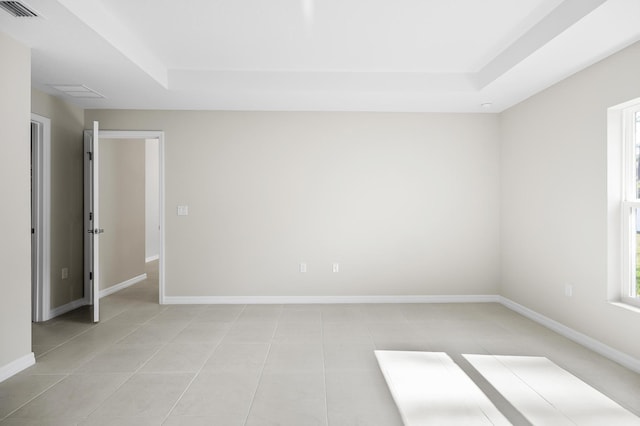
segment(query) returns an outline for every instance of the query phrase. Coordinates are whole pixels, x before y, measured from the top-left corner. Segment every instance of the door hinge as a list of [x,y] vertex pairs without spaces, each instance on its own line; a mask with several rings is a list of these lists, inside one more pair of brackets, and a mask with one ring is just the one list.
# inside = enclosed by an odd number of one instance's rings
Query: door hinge
[[88,158],[89,156],[89,161],[92,161],[92,152],[90,151],[88,153],[87,151]]
[[89,272],[89,280],[93,280],[93,273],[91,272]]
[[92,221],[93,219],[93,213],[91,212],[89,212],[89,221]]

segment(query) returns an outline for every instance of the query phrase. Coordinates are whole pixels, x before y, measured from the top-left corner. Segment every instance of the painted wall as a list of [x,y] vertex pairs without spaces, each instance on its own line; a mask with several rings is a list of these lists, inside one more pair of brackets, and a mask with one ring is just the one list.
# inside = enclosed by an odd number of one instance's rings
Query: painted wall
[[[640,44],[636,44],[582,71],[503,113],[501,117],[502,136],[501,157],[502,178],[501,223],[501,294],[529,308],[635,357],[640,359],[640,339],[630,337],[640,335],[640,312],[626,309],[608,303],[608,286],[618,286],[620,282],[608,282],[607,219],[607,108],[640,96]],[[567,298],[564,294],[566,284],[573,285],[573,296]]]
[[[50,308],[53,309],[84,297],[83,289],[83,145],[84,111],[48,94],[32,88],[31,97],[31,110],[35,113],[51,119],[51,278],[51,291]],[[62,268],[68,268],[68,279],[62,279]]]
[[112,139],[100,138],[99,173],[100,196],[99,200],[100,226],[106,232],[100,235],[100,288],[105,289],[139,276],[145,273],[145,139]]
[[30,50],[26,47],[0,32],[0,55],[2,62],[0,69],[0,142],[0,169],[4,178],[0,180],[0,198],[3,206],[0,216],[0,233],[2,241],[0,245],[0,261],[2,297],[0,297],[0,374],[11,363],[31,356],[31,277],[30,230],[30,79]]
[[160,226],[159,203],[159,141],[156,139],[150,139],[145,141],[145,241],[145,256],[147,260],[158,259],[160,248]]
[[[436,114],[232,112],[86,110],[85,123],[99,120],[102,129],[143,130],[164,130],[166,138],[166,292],[168,296],[352,295],[495,294],[498,287],[499,168],[498,119],[496,115]],[[189,216],[176,216],[176,205],[189,205]],[[299,262],[308,263],[308,273],[299,273]],[[333,262],[340,262],[340,273],[332,273]]]

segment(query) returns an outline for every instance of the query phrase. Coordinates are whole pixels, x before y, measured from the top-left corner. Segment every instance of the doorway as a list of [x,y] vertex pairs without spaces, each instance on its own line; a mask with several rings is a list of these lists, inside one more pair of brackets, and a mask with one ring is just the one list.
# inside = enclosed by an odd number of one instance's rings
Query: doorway
[[51,318],[50,293],[50,234],[51,196],[50,179],[51,155],[50,151],[51,143],[51,122],[49,118],[31,113],[31,265],[32,309],[32,322],[46,321]]
[[[147,261],[158,261],[158,303],[163,304],[164,293],[164,133],[159,131],[111,131],[99,130],[96,122],[93,131],[85,131],[85,149],[87,153],[85,161],[85,227],[87,231],[85,235],[85,294],[91,294],[94,323],[100,320],[99,298],[144,281]],[[147,211],[155,206],[156,217],[146,215]],[[155,229],[157,235],[147,240],[146,235]],[[150,178],[156,182],[151,185],[146,181]],[[151,159],[151,164],[147,164],[146,159]]]

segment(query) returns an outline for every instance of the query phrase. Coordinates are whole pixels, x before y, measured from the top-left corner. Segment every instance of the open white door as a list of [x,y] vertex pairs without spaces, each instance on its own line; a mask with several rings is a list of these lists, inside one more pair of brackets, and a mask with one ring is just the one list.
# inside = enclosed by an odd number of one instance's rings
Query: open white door
[[85,155],[84,179],[85,183],[84,208],[84,220],[86,232],[85,237],[85,290],[93,309],[93,322],[99,322],[99,295],[100,291],[99,274],[99,235],[105,231],[99,227],[99,192],[98,188],[99,182],[99,164],[98,160],[99,150],[99,123],[94,121],[92,130],[85,131],[84,143]]

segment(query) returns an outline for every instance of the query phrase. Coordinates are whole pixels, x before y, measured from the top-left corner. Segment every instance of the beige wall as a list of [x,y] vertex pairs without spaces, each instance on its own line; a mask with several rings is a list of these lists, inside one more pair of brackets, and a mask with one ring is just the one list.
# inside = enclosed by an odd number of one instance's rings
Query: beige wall
[[[83,297],[83,145],[84,111],[48,94],[32,89],[31,96],[32,112],[51,119],[51,278],[50,309],[56,308]],[[68,268],[68,279],[62,279],[62,268]]]
[[2,61],[0,69],[0,168],[3,177],[0,181],[0,195],[3,207],[0,214],[0,269],[2,273],[0,284],[2,291],[0,299],[0,369],[13,362],[31,354],[31,310],[30,199],[30,50],[0,32],[0,57]]
[[[86,110],[85,123],[99,120],[102,129],[143,130],[164,130],[166,138],[166,290],[168,296],[357,295],[381,295],[496,294],[498,278],[498,124],[496,115],[432,114],[145,111]],[[176,216],[176,205],[189,205],[189,216]],[[298,263],[307,261],[308,273],[300,274]],[[340,273],[332,273],[332,262],[340,262]]]
[[100,288],[105,289],[121,283],[145,273],[145,139],[110,139],[100,138],[99,173],[100,196],[99,201],[100,227],[105,229],[105,233],[100,235]]
[[[502,257],[501,294],[542,314],[635,357],[640,359],[640,339],[629,337],[640,335],[640,313],[614,306],[607,302],[607,286],[620,284],[607,282],[607,108],[640,96],[640,44],[636,44],[575,75],[503,113],[501,118],[502,132],[501,165],[502,170],[501,247]],[[569,298],[564,295],[565,284],[573,284],[573,296]]]

